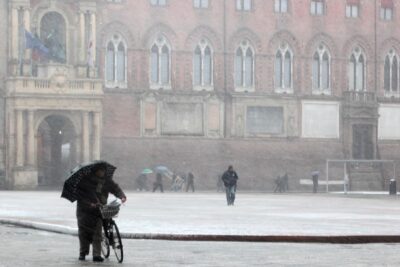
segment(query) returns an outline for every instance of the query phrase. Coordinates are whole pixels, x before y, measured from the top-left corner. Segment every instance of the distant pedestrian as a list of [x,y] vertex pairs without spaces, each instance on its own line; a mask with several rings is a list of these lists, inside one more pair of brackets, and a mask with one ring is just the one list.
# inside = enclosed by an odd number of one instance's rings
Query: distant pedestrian
[[189,171],[187,178],[186,188],[186,192],[190,191],[189,190],[190,187],[193,193],[194,191],[195,193],[194,182],[194,176],[191,171],[190,173]]
[[141,174],[140,174],[136,180],[137,186],[137,190],[142,191],[148,191],[147,182],[147,175],[143,173]]
[[283,177],[282,176],[282,181],[283,191],[285,192],[289,190],[289,178],[288,173],[285,173]]
[[318,171],[313,171],[311,175],[312,175],[313,187],[313,193],[317,193],[318,189],[318,185],[319,173]]
[[282,176],[278,175],[274,182],[275,182],[276,186],[275,185],[274,193],[275,193],[279,191],[279,193],[286,192],[288,189],[288,182],[289,178],[287,173],[286,173]]
[[228,170],[223,174],[222,179],[223,182],[225,186],[226,191],[226,195],[227,201],[228,206],[233,205],[234,205],[236,189],[237,189],[237,181],[239,178],[236,172],[234,171],[233,166],[229,166]]
[[153,185],[153,192],[155,192],[159,187],[162,194],[164,192],[163,189],[162,175],[161,173],[157,173],[156,176],[156,180]]
[[175,172],[172,176],[171,190],[175,192],[178,191],[177,185],[176,181],[177,183],[177,177],[178,177],[176,173]]
[[274,193],[278,192],[279,190],[279,193],[282,193],[283,189],[282,183],[283,181],[280,175],[278,175],[274,182],[275,182],[276,186],[275,185]]

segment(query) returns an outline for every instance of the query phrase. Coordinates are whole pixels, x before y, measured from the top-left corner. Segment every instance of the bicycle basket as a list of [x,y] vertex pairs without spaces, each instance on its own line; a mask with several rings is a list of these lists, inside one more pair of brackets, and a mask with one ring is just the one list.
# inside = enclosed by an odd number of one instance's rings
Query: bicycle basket
[[101,214],[103,219],[110,219],[114,217],[118,214],[120,209],[120,205],[106,205],[100,208]]

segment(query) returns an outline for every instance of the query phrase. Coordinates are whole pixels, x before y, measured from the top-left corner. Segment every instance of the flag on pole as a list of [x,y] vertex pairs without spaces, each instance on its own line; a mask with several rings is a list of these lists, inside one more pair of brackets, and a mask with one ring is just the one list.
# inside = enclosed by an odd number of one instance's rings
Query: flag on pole
[[32,49],[32,59],[36,60],[42,58],[40,57],[45,57],[49,56],[50,52],[48,48],[42,43],[42,41],[31,33],[26,30],[25,31],[25,49]]
[[92,53],[93,48],[93,44],[92,40],[90,40],[88,45],[87,54],[87,63],[88,67],[93,68],[94,66],[93,54]]

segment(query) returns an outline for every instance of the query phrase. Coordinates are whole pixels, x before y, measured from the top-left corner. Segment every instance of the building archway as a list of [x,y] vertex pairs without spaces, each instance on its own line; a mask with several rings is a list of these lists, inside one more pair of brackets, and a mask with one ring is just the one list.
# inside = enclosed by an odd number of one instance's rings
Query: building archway
[[46,186],[55,187],[61,186],[68,173],[77,164],[76,153],[77,146],[76,141],[76,130],[70,119],[61,115],[50,115],[41,121],[37,133],[37,156],[38,178],[38,182],[39,186]]

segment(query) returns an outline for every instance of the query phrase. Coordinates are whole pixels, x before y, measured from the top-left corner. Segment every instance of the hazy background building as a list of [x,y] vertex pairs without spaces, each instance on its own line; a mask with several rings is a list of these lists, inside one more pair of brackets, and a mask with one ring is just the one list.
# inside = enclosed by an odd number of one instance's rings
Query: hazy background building
[[[399,77],[400,34],[397,2],[388,0],[133,0],[74,1],[70,0],[2,0],[0,15],[6,19],[0,26],[1,35],[8,37],[0,39],[0,84],[5,102],[2,138],[4,187],[13,188],[60,185],[67,171],[78,162],[101,158],[118,164],[118,180],[123,184],[133,186],[134,180],[143,168],[165,165],[178,172],[194,172],[199,189],[215,189],[217,176],[232,163],[240,175],[240,189],[272,190],[277,174],[289,172],[291,188],[300,189],[299,179],[309,177],[312,171],[319,170],[324,174],[326,159],[399,159],[400,124]],[[387,179],[391,174],[382,165],[359,169],[353,165],[349,171],[353,180],[369,176]],[[377,184],[368,182],[366,186],[374,190]]]

